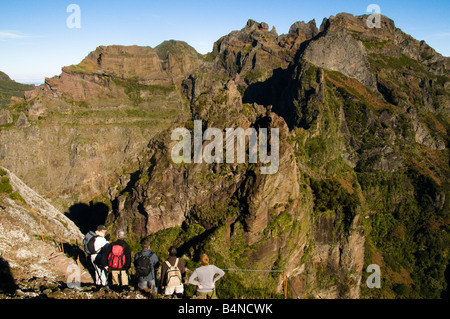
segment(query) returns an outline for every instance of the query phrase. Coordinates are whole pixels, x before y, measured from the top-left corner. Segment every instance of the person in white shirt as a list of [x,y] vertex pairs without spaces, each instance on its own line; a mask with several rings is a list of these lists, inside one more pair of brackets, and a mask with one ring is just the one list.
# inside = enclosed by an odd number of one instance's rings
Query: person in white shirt
[[215,283],[224,275],[224,271],[217,267],[209,264],[209,257],[205,254],[200,255],[200,262],[202,266],[194,270],[188,281],[190,285],[191,284],[197,286],[197,296],[208,299],[218,299],[215,291]]
[[107,232],[107,228],[103,225],[98,225],[96,232],[96,237],[94,243],[94,247],[95,253],[91,255],[91,261],[94,267],[95,273],[95,284],[101,286],[107,286],[107,270],[103,267],[102,262],[102,254],[104,250],[108,244],[108,241],[104,238]]

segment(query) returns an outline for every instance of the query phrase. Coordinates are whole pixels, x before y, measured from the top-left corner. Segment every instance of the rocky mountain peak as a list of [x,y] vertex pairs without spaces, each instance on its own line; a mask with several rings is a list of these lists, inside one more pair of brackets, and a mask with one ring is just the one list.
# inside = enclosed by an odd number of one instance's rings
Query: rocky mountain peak
[[304,35],[306,39],[310,39],[316,36],[319,32],[316,25],[315,18],[307,23],[303,21],[296,22],[291,26],[289,30],[289,34],[293,34],[298,36],[302,33]]
[[246,27],[244,28],[248,28],[251,30],[268,31],[269,31],[269,27],[267,23],[263,22],[259,23],[251,19],[250,18],[247,22]]
[[[439,257],[448,247],[449,149],[449,60],[396,27],[392,20],[381,16],[381,28],[367,28],[366,17],[342,13],[325,19],[318,30],[315,21],[293,23],[288,34],[279,35],[265,23],[249,20],[242,30],[233,31],[217,40],[211,53],[201,56],[185,42],[168,40],[155,47],[99,46],[79,64],[65,68],[60,76],[47,80],[46,84],[26,95],[26,100],[1,113],[0,156],[2,163],[71,213],[77,201],[103,200],[110,211],[105,221],[112,230],[126,226],[136,243],[144,237],[165,254],[169,245],[176,243],[189,263],[197,259],[199,251],[207,251],[213,261],[230,268],[283,269],[301,297],[349,298],[383,296],[437,296],[443,292],[448,261]],[[279,168],[273,175],[260,174],[261,163],[175,163],[171,158],[171,149],[176,143],[170,136],[175,127],[184,127],[191,133],[197,120],[202,120],[202,129],[213,128],[280,129]],[[257,282],[279,292],[282,282],[279,277],[235,275],[228,278],[228,283],[251,288]],[[377,263],[385,270],[385,290],[365,290],[366,263]],[[427,289],[429,282],[438,283],[433,291]],[[209,147],[210,140],[202,140],[202,149]]]

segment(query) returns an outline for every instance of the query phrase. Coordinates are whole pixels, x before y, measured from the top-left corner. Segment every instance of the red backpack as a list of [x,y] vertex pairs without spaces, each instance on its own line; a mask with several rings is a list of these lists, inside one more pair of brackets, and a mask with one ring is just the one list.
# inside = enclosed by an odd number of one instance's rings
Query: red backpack
[[122,269],[125,263],[125,256],[122,245],[114,245],[111,252],[108,256],[108,266],[113,269],[118,269],[118,270]]

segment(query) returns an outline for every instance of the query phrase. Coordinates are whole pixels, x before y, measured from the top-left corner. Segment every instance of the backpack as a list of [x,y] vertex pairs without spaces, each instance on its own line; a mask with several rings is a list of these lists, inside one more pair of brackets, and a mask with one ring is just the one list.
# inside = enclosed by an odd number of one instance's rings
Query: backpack
[[94,246],[95,238],[97,238],[98,237],[94,231],[89,231],[83,240],[84,250],[88,255],[91,255],[96,253]]
[[151,272],[152,274],[154,269],[153,264],[151,260],[151,256],[154,254],[152,253],[149,255],[139,255],[137,259],[135,259],[135,267],[137,275],[141,277],[145,277],[149,275]]
[[168,269],[166,273],[166,286],[169,287],[178,286],[182,284],[182,277],[181,272],[178,267],[179,258],[177,258],[174,265],[172,265],[166,260],[165,262],[169,268]]
[[112,268],[113,269],[120,270],[124,267],[125,261],[125,256],[122,245],[113,245],[111,251],[108,256],[108,266]]

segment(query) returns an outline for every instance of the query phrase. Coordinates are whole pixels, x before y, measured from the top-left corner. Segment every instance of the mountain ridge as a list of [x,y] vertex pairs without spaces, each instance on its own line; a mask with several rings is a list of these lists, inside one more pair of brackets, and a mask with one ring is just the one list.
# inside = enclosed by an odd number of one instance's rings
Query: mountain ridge
[[[135,242],[147,237],[163,257],[170,242],[179,245],[187,262],[195,262],[199,251],[206,251],[217,264],[231,268],[284,269],[296,292],[303,297],[342,298],[437,297],[446,290],[444,271],[448,266],[448,198],[449,59],[403,32],[387,17],[381,16],[381,28],[369,29],[366,24],[367,15],[357,16],[342,13],[324,19],[319,29],[314,21],[293,23],[288,34],[279,35],[265,23],[249,20],[243,29],[229,33],[216,41],[212,51],[203,57],[185,42],[167,41],[154,48],[131,46],[100,46],[77,65],[65,67],[60,76],[49,79],[8,110],[17,120],[1,129],[2,164],[18,172],[64,209],[77,201],[104,201],[110,209],[106,222],[112,231],[125,226]],[[193,120],[202,120],[205,127],[280,128],[280,169],[275,175],[259,175],[258,164],[173,164],[170,158],[170,132],[176,127],[193,128]],[[280,293],[283,279],[276,277],[246,277],[239,275],[228,276],[225,285],[252,288],[257,281]],[[365,287],[366,269],[370,263],[379,263],[383,270],[383,292]],[[33,163],[7,160],[13,155],[24,160],[34,148],[27,140],[46,149],[49,154],[62,154],[58,161],[48,161],[38,151]],[[426,286],[429,281],[436,282],[433,289]]]
[[11,98],[15,101],[20,100],[23,96],[23,92],[25,91],[34,89],[35,85],[31,85],[19,83],[15,81],[11,80],[9,76],[3,72],[0,71],[0,106],[2,109],[8,107],[11,103]]

